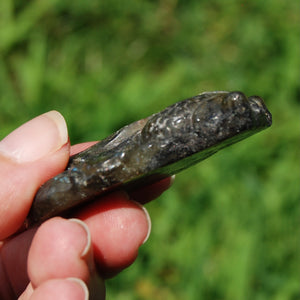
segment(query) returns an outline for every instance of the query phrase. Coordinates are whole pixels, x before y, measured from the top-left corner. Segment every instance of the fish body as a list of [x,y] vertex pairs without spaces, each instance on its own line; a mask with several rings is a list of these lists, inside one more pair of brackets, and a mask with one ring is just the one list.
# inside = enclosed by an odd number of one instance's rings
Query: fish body
[[128,125],[122,128],[115,133],[86,150],[71,157],[66,170],[49,180],[41,186],[36,195],[26,221],[27,227],[68,211],[72,208],[85,203],[106,192],[116,189],[127,189],[155,181],[174,174],[195,164],[222,149],[270,126],[272,122],[272,117],[262,99],[257,96],[246,97],[242,92],[233,92],[217,91],[215,92],[207,92],[176,103],[157,113]]

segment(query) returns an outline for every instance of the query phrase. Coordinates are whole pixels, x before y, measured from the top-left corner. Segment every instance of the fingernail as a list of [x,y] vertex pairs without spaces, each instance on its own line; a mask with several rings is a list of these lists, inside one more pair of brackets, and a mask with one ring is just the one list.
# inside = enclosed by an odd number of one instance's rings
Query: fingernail
[[132,202],[134,202],[143,210],[146,216],[147,221],[148,225],[148,231],[146,236],[142,243],[143,244],[145,244],[149,238],[151,232],[152,224],[150,216],[146,208],[141,204],[135,201]]
[[80,286],[81,289],[84,293],[84,298],[82,299],[87,300],[89,299],[89,292],[87,286],[84,281],[80,280],[82,279],[76,278],[71,277],[66,279],[68,280],[75,283]]
[[81,226],[81,228],[85,230],[86,234],[87,242],[86,240],[86,245],[81,254],[81,257],[85,257],[90,251],[91,247],[91,235],[88,226],[82,221],[78,219],[74,218],[68,220],[71,222],[73,222]]
[[29,121],[18,128],[11,133],[0,142],[0,153],[9,158],[19,163],[32,162],[41,158],[48,154],[56,151],[68,142],[68,135],[66,123],[62,115],[56,111],[51,111],[41,115]]
[[149,238],[151,231],[152,225],[150,216],[146,208],[142,205],[141,206],[146,216],[148,225],[148,231],[146,236],[142,244],[145,244]]
[[176,176],[175,174],[171,176],[170,179],[170,186],[174,183]]

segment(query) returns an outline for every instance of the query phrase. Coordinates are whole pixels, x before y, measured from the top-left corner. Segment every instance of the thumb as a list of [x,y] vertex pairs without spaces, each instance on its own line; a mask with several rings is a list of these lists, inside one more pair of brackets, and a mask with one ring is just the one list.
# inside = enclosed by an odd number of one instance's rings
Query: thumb
[[67,129],[65,121],[61,114],[55,111],[51,111],[35,118],[19,127],[0,142],[0,240],[5,238],[14,233],[22,224],[29,210],[35,194],[40,185],[50,178],[64,170],[69,158],[69,142]]

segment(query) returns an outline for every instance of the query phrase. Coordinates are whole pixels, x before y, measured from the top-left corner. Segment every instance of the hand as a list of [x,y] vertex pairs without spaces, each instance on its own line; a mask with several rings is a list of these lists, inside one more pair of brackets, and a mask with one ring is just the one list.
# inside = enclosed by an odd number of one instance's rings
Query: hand
[[70,147],[65,121],[59,113],[53,111],[38,117],[24,124],[5,138],[0,143],[0,299],[7,299],[61,299],[88,299],[88,292],[90,299],[105,299],[104,279],[115,275],[133,262],[136,258],[139,246],[145,242],[150,232],[150,219],[146,209],[136,202],[145,203],[157,197],[172,184],[170,178],[161,181],[136,191],[129,195],[124,192],[116,192],[102,197],[100,201],[93,202],[82,209],[74,219],[68,220],[58,217],[53,218],[45,222],[38,228],[32,228],[18,235],[15,234],[22,225],[29,210],[35,194],[40,185],[50,178],[64,170],[71,155],[91,145],[91,143],[78,145]]

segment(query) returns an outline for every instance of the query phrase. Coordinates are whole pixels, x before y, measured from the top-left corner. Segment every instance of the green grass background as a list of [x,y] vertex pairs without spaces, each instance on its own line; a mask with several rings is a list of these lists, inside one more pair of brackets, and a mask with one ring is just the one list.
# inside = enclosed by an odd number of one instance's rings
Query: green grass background
[[258,299],[300,299],[299,276],[300,259],[299,202],[300,198],[299,145],[300,87],[300,18],[298,1],[256,1],[190,0],[186,1],[166,0],[157,1],[133,0],[124,1],[118,0],[46,0],[40,1],[0,0],[0,139],[24,122],[37,115],[53,109],[59,110],[66,118],[72,143],[101,139],[126,124],[160,110],[170,104],[204,91],[217,90],[240,90],[249,96],[255,94],[262,96],[273,115],[273,127],[219,153],[198,165],[179,174],[172,188],[156,201],[147,206],[153,221],[152,235],[147,243],[141,247],[138,259],[133,266],[108,282],[108,299]]

